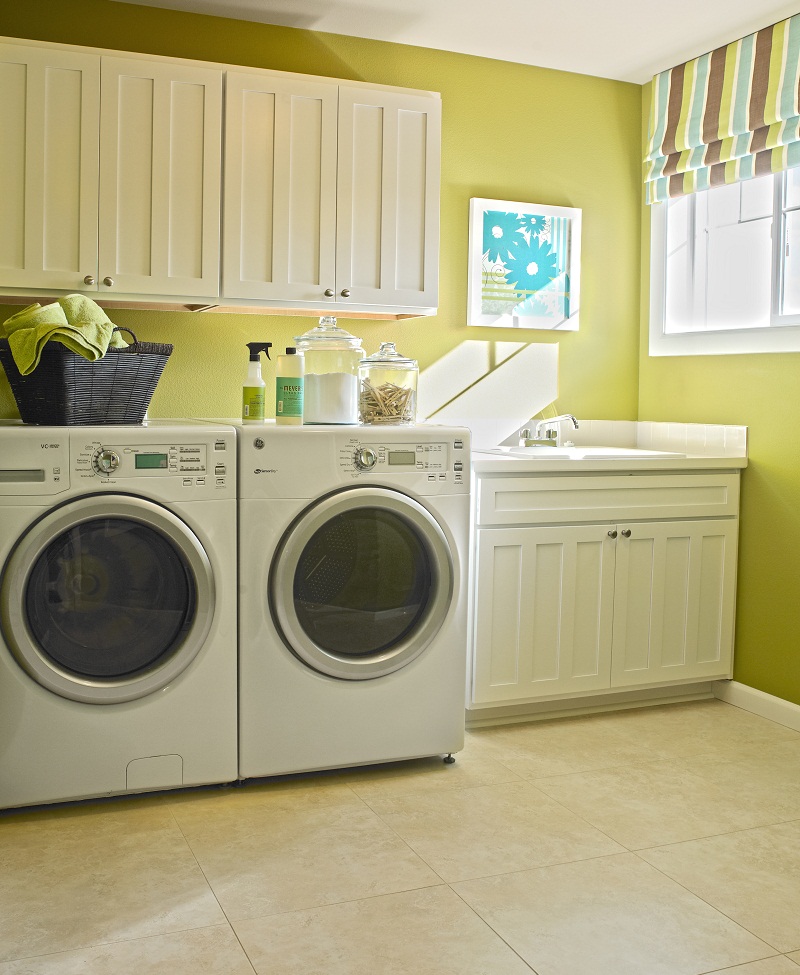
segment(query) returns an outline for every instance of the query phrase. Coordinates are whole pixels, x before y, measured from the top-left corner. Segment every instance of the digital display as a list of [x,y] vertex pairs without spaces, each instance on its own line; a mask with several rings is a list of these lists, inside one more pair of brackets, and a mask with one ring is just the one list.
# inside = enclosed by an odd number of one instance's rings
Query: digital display
[[414,451],[409,450],[407,451],[388,451],[388,462],[389,466],[415,466],[416,460],[416,456]]
[[167,469],[168,465],[168,455],[164,453],[149,453],[145,454],[135,454],[135,469],[151,470],[154,469]]

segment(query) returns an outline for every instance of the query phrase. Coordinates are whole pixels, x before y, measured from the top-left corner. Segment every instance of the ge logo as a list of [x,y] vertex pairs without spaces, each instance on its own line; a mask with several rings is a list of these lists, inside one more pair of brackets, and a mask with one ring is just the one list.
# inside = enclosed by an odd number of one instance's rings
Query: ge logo
[[265,442],[260,438],[256,438],[254,441],[254,447],[260,450],[265,446]]

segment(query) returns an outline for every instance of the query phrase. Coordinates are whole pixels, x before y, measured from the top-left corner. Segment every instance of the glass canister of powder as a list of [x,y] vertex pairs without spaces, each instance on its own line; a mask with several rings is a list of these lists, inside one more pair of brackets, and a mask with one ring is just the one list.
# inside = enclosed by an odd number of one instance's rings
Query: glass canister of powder
[[359,364],[364,354],[360,339],[338,326],[334,317],[321,317],[317,326],[295,339],[298,350],[304,355],[305,368],[303,424],[358,424]]

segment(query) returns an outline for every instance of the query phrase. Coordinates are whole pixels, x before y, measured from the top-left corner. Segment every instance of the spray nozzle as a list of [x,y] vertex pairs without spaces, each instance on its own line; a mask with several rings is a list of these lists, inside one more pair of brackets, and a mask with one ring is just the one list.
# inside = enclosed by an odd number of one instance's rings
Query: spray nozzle
[[271,342],[252,342],[246,343],[250,353],[250,361],[258,361],[259,354],[262,352],[266,353],[268,360],[270,357],[269,351],[272,346]]

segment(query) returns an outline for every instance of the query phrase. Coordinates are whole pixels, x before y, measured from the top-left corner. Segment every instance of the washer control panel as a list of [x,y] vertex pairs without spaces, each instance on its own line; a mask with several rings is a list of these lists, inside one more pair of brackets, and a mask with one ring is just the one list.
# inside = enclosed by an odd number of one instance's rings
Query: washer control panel
[[76,473],[97,475],[104,478],[189,476],[200,479],[207,476],[224,477],[228,471],[225,462],[212,462],[213,469],[209,469],[208,445],[195,443],[135,444],[116,445],[96,442],[86,442],[75,456]]

